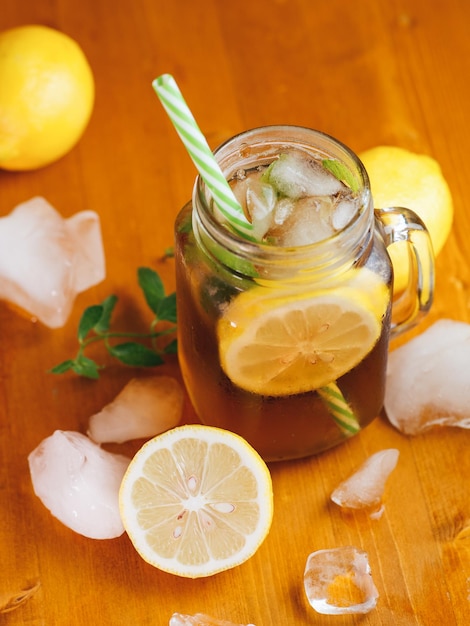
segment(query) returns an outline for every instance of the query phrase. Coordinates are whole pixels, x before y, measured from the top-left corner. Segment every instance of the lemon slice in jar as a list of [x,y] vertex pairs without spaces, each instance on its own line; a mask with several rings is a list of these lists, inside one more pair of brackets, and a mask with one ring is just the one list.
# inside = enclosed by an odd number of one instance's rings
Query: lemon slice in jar
[[170,430],[148,441],[133,458],[122,481],[119,498],[122,521],[132,543],[144,560],[163,571],[189,578],[206,577],[241,564],[254,554],[269,532],[273,513],[273,500],[271,476],[265,463],[254,449],[240,436],[222,429],[200,425],[187,425]]
[[222,368],[230,380],[240,388],[256,394],[274,396],[292,395],[312,391],[335,381],[361,362],[372,349],[380,336],[382,322],[389,300],[388,288],[375,273],[365,268],[350,271],[348,283],[336,289],[305,292],[300,288],[279,290],[256,287],[235,297],[218,323],[219,352]]

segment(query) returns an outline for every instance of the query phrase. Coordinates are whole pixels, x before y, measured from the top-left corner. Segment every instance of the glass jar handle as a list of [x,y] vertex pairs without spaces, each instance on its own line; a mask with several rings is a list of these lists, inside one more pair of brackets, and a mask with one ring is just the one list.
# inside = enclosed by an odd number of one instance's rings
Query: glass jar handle
[[406,288],[402,292],[393,294],[391,333],[393,337],[415,326],[427,313],[432,305],[434,289],[434,256],[430,236],[424,224],[417,214],[411,210],[399,207],[388,207],[390,208],[375,209],[375,216],[379,223],[379,227],[387,247],[398,242],[407,247],[409,272]]

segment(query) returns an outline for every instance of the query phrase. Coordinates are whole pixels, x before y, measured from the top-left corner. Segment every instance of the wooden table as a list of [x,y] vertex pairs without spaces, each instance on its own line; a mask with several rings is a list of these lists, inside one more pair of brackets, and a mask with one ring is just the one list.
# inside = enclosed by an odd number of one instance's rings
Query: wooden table
[[[56,429],[85,431],[89,416],[111,400],[136,371],[111,364],[96,383],[71,376],[55,377],[46,370],[74,353],[76,325],[83,309],[114,292],[120,297],[117,322],[122,328],[144,324],[148,315],[136,282],[136,268],[142,265],[157,268],[169,291],[174,289],[174,261],[161,259],[164,249],[172,245],[174,217],[191,194],[195,170],[152,90],[151,79],[166,71],[175,75],[212,147],[241,130],[260,125],[286,123],[315,127],[341,139],[357,152],[381,144],[399,145],[437,158],[451,187],[456,209],[454,231],[437,261],[437,288],[434,308],[420,330],[442,317],[470,321],[470,218],[465,199],[470,173],[470,46],[468,38],[470,2],[450,0],[438,5],[425,0],[316,0],[266,0],[231,2],[220,0],[94,0],[42,2],[4,0],[0,14],[0,29],[27,23],[40,23],[56,27],[75,37],[87,54],[96,80],[96,103],[90,124],[80,143],[61,161],[32,173],[0,173],[0,215],[7,215],[15,205],[36,195],[45,196],[65,217],[89,208],[101,215],[107,265],[106,281],[79,296],[66,327],[52,331],[0,303],[1,348],[0,353],[0,543],[1,547],[0,592],[17,591],[29,582],[40,581],[41,587],[25,605],[0,617],[2,625],[81,626],[85,624],[164,626],[174,611],[207,613],[233,621],[261,626],[322,624],[349,625],[465,625],[470,623],[470,564],[469,431],[443,428],[411,439],[400,434],[382,416],[352,441],[314,459],[271,465],[275,495],[275,514],[272,530],[258,553],[243,566],[208,579],[184,580],[153,569],[142,561],[125,536],[111,541],[90,540],[73,533],[53,518],[33,494],[27,463],[27,454]],[[380,597],[376,609],[364,616],[327,617],[318,615],[307,605],[302,580],[306,558],[312,550],[350,544],[366,549]],[[328,501],[332,488],[370,454],[386,447],[398,447],[401,459],[386,489],[386,512],[380,520],[344,515]],[[160,370],[178,374],[175,362]],[[194,419],[189,406],[185,420]]]

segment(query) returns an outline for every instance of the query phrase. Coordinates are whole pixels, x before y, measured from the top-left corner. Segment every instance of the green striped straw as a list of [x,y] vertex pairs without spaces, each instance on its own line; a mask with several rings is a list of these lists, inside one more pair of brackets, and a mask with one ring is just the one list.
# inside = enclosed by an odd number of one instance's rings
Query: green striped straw
[[[202,178],[210,191],[219,209],[233,229],[247,239],[253,240],[252,232],[253,228],[246,218],[242,208],[233,193],[193,115],[188,107],[176,82],[170,74],[162,74],[151,83],[155,91]],[[333,419],[345,436],[351,436],[359,432],[360,427],[353,412],[336,383],[331,383],[317,390],[317,391],[327,407]]]
[[339,428],[345,436],[349,437],[358,433],[361,428],[351,408],[345,399],[336,382],[333,382],[316,390],[318,395],[322,398],[334,420]]
[[210,191],[216,204],[229,223],[239,234],[248,239],[253,240],[253,227],[244,214],[242,207],[235,197],[210,148],[196,121],[186,103],[173,77],[169,74],[164,74],[153,81],[152,85],[163,106],[187,150],[201,177]]

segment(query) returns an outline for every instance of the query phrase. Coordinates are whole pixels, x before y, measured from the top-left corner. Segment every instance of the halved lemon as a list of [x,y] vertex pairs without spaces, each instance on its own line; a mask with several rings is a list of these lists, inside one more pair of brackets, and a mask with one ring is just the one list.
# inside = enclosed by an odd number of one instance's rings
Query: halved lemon
[[256,451],[240,436],[218,428],[200,425],[186,425],[168,431],[147,442],[134,457],[122,481],[120,492],[120,510],[124,526],[134,546],[145,561],[162,570],[180,576],[194,578],[208,576],[241,564],[254,554],[267,535],[271,524],[273,511],[272,483],[268,468]]
[[382,319],[389,299],[388,289],[378,276],[366,268],[351,271],[347,286],[306,293],[298,289],[281,291],[257,287],[237,295],[218,322],[219,351],[222,368],[232,382],[243,389],[257,394],[273,396],[292,395],[315,390],[336,380],[354,367],[370,352],[380,336]]

